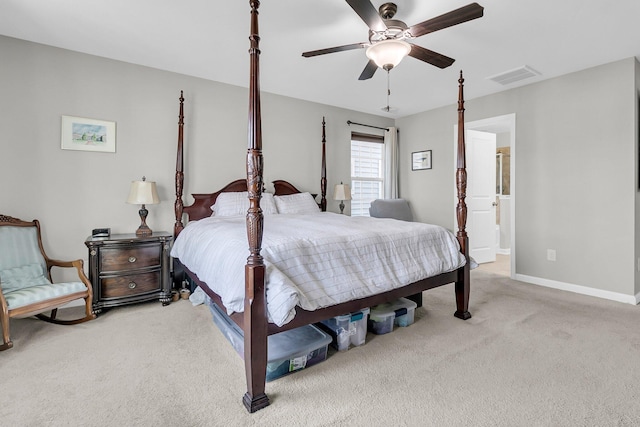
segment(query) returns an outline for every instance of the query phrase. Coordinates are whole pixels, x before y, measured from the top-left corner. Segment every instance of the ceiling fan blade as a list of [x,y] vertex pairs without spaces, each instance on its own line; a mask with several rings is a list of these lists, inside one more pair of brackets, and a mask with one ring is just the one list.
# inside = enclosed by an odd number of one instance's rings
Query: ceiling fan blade
[[409,32],[412,36],[417,37],[468,21],[482,17],[484,8],[475,2],[470,4],[415,25],[409,28]]
[[375,63],[374,61],[370,60],[369,61],[362,72],[358,79],[359,80],[366,80],[371,78],[374,74],[378,67]]
[[311,57],[326,54],[337,52],[362,48],[363,48],[369,45],[363,42],[361,43],[357,43],[318,50],[310,51],[302,53],[302,57]]
[[456,60],[414,44],[411,44],[411,50],[409,55],[419,60],[423,61],[440,68],[446,68],[453,64]]
[[387,30],[387,27],[378,12],[369,0],[345,0],[367,25],[371,30],[379,32]]

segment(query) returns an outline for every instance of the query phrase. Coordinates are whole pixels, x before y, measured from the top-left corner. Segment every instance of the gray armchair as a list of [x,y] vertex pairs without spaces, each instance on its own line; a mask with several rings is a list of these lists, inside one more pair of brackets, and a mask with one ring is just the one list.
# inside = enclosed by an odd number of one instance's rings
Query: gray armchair
[[391,218],[411,222],[413,221],[413,216],[408,201],[404,199],[376,199],[370,204],[369,212],[371,217],[380,218]]

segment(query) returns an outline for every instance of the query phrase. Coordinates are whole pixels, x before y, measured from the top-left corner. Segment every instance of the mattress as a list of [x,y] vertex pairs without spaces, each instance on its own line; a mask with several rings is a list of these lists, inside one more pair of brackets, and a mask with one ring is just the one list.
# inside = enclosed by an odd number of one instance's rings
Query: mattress
[[[261,255],[264,259],[266,270],[266,293],[269,321],[281,326],[295,317],[297,306],[309,311],[376,294],[459,268],[464,265],[465,259],[452,232],[436,225],[379,218],[353,217],[327,212],[320,212],[315,214],[282,214],[265,216]],[[214,216],[188,224],[174,242],[171,255],[178,259],[213,291],[219,295],[229,314],[244,311],[244,267],[249,254],[245,216],[218,217]]]

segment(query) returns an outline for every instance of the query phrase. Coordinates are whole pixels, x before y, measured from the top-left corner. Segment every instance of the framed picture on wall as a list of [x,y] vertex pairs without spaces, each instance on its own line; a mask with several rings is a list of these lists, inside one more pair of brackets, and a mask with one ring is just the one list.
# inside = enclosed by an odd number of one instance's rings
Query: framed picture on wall
[[432,169],[432,150],[423,150],[425,151],[413,152],[412,155],[412,171],[419,170]]
[[116,134],[116,123],[112,121],[108,121],[62,115],[61,128],[61,148],[67,150],[97,151],[100,152],[115,152]]

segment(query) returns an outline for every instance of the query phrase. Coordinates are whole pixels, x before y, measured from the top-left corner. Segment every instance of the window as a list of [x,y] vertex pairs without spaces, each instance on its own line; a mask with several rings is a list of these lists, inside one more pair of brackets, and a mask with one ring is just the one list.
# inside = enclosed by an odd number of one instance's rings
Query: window
[[384,138],[381,136],[357,133],[353,132],[351,138],[351,216],[369,216],[369,208],[372,201],[384,197]]

